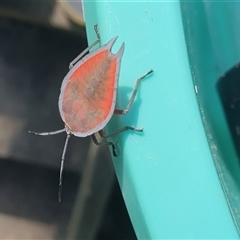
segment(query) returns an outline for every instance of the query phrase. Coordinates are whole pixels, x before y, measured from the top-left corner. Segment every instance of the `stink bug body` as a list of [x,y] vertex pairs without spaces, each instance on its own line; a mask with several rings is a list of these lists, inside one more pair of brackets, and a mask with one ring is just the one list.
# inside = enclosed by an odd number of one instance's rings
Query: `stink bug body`
[[131,97],[126,109],[122,110],[115,109],[116,99],[117,95],[118,79],[121,60],[124,50],[124,42],[116,54],[111,54],[111,49],[118,37],[113,37],[108,43],[83,57],[92,47],[99,43],[100,38],[96,24],[94,28],[98,39],[72,61],[69,66],[70,70],[62,82],[61,91],[59,99],[59,109],[61,117],[65,125],[64,129],[52,132],[37,133],[35,132],[28,132],[38,135],[44,136],[58,134],[63,132],[67,132],[67,135],[62,156],[59,181],[59,191],[58,198],[60,203],[61,199],[63,174],[63,170],[65,155],[69,139],[73,135],[80,137],[92,136],[92,138],[95,144],[100,145],[106,144],[111,145],[113,151],[113,155],[117,157],[114,144],[105,140],[99,143],[94,134],[98,132],[105,139],[109,137],[120,133],[127,130],[132,130],[140,132],[144,130],[142,129],[126,126],[108,135],[104,135],[102,130],[109,121],[113,114],[126,114],[130,109],[136,95],[140,81],[154,71],[152,70],[148,71],[147,73],[138,79],[135,86]]

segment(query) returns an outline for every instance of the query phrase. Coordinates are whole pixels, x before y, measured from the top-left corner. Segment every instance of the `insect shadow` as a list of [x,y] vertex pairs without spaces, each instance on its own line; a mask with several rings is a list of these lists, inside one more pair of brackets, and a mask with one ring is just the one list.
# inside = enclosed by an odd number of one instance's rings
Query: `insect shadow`
[[[111,132],[115,131],[120,128],[127,125],[135,127],[138,125],[137,120],[138,120],[139,110],[140,107],[142,102],[141,95],[141,87],[139,87],[138,92],[135,98],[130,110],[129,111],[126,115],[113,115],[110,121],[110,124],[107,125],[105,132],[107,134]],[[123,86],[119,86],[118,89],[118,93],[116,107],[118,109],[124,109],[127,105],[130,99],[133,89],[133,87]],[[136,134],[136,131],[128,131],[128,134]],[[143,127],[139,126],[137,127],[141,128]],[[117,139],[118,138],[114,138],[114,140]]]

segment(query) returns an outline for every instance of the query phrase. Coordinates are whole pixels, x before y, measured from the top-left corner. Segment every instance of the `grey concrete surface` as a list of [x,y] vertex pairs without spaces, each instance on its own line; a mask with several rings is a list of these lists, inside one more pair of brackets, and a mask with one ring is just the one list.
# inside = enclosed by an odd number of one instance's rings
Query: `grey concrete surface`
[[[13,158],[31,162],[38,162],[42,164],[59,167],[59,163],[65,139],[65,134],[48,137],[41,137],[28,134],[28,130],[39,131],[48,131],[62,129],[64,125],[60,117],[58,107],[58,99],[62,80],[68,71],[68,64],[76,55],[84,49],[86,45],[86,41],[79,36],[72,34],[68,32],[51,29],[36,27],[28,23],[20,24],[16,21],[10,21],[2,19],[0,22],[0,133],[0,156]],[[89,142],[89,138],[71,138],[67,155],[66,168],[77,170],[81,169],[81,166],[86,158]]]

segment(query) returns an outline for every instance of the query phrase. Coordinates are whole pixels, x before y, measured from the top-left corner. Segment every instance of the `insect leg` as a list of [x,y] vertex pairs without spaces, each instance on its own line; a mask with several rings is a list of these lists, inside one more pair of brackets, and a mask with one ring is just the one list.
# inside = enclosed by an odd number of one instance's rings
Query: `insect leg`
[[61,161],[60,173],[59,180],[59,186],[58,197],[58,201],[61,202],[62,192],[62,188],[63,176],[63,172],[65,157],[66,152],[68,144],[68,142],[71,136],[71,133],[67,134],[67,135],[64,147],[62,156]]
[[65,127],[64,129],[59,130],[50,132],[45,132],[41,133],[29,131],[27,132],[31,134],[45,136],[58,134],[66,131]]
[[101,142],[98,141],[95,135],[96,134],[92,134],[91,136],[93,141],[97,146],[108,145],[112,146],[112,151],[114,156],[117,157],[115,146],[112,142],[109,142],[105,140]]
[[[101,131],[100,129],[99,134],[102,138],[106,139],[113,136],[121,133],[128,130],[131,130],[139,132],[143,132],[143,127],[142,129],[136,128],[130,126],[126,126],[124,127],[123,127],[109,134],[105,135],[102,129]],[[113,155],[116,157],[117,156],[116,152],[115,145],[111,142],[106,141],[106,140],[102,142],[98,142],[98,141],[95,135],[93,133],[92,138],[93,140],[96,145],[102,145],[107,144],[112,146]]]
[[83,57],[90,49],[100,42],[100,35],[98,31],[98,25],[96,25],[98,24],[94,25],[94,29],[97,36],[97,40],[96,40],[81,53],[69,64],[69,69],[71,69],[77,61]]
[[153,72],[152,68],[150,71],[149,71],[145,74],[139,78],[137,80],[134,88],[133,91],[132,95],[127,106],[124,110],[116,109],[114,110],[114,114],[117,114],[124,115],[128,113],[132,105],[134,100],[137,93],[138,88],[140,83],[140,81]]
[[128,130],[131,130],[139,132],[143,132],[143,128],[139,129],[140,128],[135,128],[130,126],[126,126],[124,127],[123,127],[113,132],[106,135],[104,134],[102,130],[100,131],[99,132],[100,136],[104,138],[108,138],[121,133]]

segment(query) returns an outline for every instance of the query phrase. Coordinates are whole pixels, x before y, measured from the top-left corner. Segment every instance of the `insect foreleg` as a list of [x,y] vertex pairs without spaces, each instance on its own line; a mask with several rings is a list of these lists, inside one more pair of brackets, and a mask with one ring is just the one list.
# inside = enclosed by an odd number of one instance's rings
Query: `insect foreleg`
[[93,135],[91,135],[93,141],[97,146],[108,145],[112,146],[112,151],[114,156],[117,157],[115,145],[111,142],[109,142],[105,140],[101,142],[98,141],[94,133]]
[[[128,130],[134,130],[132,131],[142,132],[143,130],[144,129],[135,128],[130,126],[126,126],[124,127],[123,127],[109,134],[105,135],[103,131],[104,130],[101,130],[98,132],[101,137],[105,139],[106,139],[113,136],[121,133]],[[99,142],[94,134],[93,133],[92,138],[94,143],[99,146],[102,145],[106,145],[104,144],[111,145],[112,147],[113,154],[116,158],[117,156],[115,146],[112,142],[109,142],[105,140],[101,142]]]
[[123,127],[109,134],[106,135],[102,132],[104,131],[99,131],[100,136],[104,138],[108,138],[121,133],[128,130],[132,130],[138,132],[143,132],[143,128],[139,129],[140,128],[135,128],[130,126],[127,126]]

